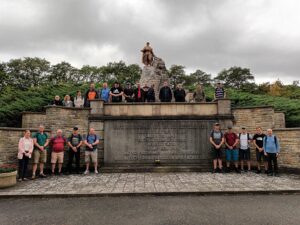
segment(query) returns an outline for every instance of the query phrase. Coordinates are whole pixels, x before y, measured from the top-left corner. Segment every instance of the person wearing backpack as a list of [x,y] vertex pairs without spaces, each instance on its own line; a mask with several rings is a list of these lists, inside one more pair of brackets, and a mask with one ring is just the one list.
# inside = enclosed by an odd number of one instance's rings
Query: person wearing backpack
[[85,153],[85,157],[86,169],[84,173],[85,175],[89,174],[89,170],[90,160],[90,158],[93,164],[94,164],[94,168],[95,174],[98,174],[98,169],[97,171],[98,163],[98,156],[97,151],[98,153],[97,146],[99,142],[99,139],[95,132],[94,128],[90,128],[89,132],[85,140],[84,139],[84,143],[86,146]]
[[76,174],[79,174],[80,166],[80,148],[82,144],[82,138],[80,134],[78,132],[78,127],[74,127],[72,133],[68,139],[68,141],[67,143],[69,147],[68,156],[69,156],[68,160],[69,159],[68,163],[67,168],[69,174],[72,173],[72,167],[73,159],[75,156],[76,168]]
[[[219,172],[223,172],[222,167],[222,146],[224,142],[224,136],[221,130],[220,129],[220,125],[219,123],[215,123],[213,131],[211,133],[210,138],[209,140],[212,145],[212,149],[213,165],[213,173]],[[217,163],[219,167],[217,169]]]
[[[250,134],[248,133],[245,127],[244,128],[243,126],[242,131],[239,135],[239,144],[240,142],[239,154],[241,166],[241,171],[248,172],[252,171],[251,170],[250,152],[250,148],[251,138]],[[248,167],[248,170],[244,170],[244,162],[246,162]]]
[[267,136],[264,137],[264,139],[263,143],[265,156],[267,156],[268,162],[268,176],[279,176],[278,171],[278,166],[277,159],[279,155],[280,149],[279,141],[278,139],[273,133],[272,129],[268,129],[267,132]]

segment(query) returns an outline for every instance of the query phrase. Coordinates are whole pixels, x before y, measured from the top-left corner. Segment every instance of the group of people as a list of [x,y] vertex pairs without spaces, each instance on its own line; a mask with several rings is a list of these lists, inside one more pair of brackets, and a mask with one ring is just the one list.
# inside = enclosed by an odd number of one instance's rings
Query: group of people
[[[51,175],[62,175],[62,168],[64,161],[64,154],[65,146],[68,146],[68,154],[67,173],[77,172],[75,173],[80,174],[80,159],[81,149],[84,143],[85,147],[84,151],[86,168],[84,175],[89,174],[90,170],[90,163],[93,163],[94,169],[94,173],[98,175],[98,153],[97,146],[100,141],[93,128],[90,128],[88,134],[84,137],[79,132],[78,127],[74,127],[71,135],[67,138],[64,137],[61,129],[58,129],[55,136],[50,139],[46,133],[43,125],[40,124],[39,131],[32,136],[30,130],[26,130],[23,137],[19,139],[18,151],[19,169],[18,173],[19,177],[19,181],[26,180],[28,161],[33,157],[32,177],[30,178],[35,179],[37,176],[37,168],[39,163],[39,173],[38,177],[45,178],[46,176],[44,172],[44,166],[47,161],[47,149],[51,147]],[[75,171],[73,171],[72,164],[75,157]],[[58,164],[58,170],[56,174],[55,170]]]
[[[146,85],[143,86],[139,83],[137,83],[135,89],[130,82],[126,84],[126,88],[122,88],[119,82],[115,82],[112,88],[109,88],[107,83],[105,82],[100,90],[97,90],[94,83],[91,83],[89,89],[83,97],[81,91],[77,91],[76,95],[72,101],[70,94],[65,96],[63,100],[60,99],[60,96],[56,95],[54,99],[51,103],[51,105],[70,107],[90,107],[90,100],[100,99],[107,103],[109,102],[116,103],[125,101],[126,102],[155,102],[157,101],[155,93],[154,84],[149,87]],[[195,91],[188,96],[185,90],[183,88],[181,83],[177,85],[174,91],[170,88],[168,83],[169,82],[165,81],[162,87],[159,91],[159,102],[171,102],[174,96],[175,102],[205,102],[206,98],[202,84],[198,84]],[[217,83],[217,87],[215,89],[214,100],[226,98],[226,94],[224,89],[221,84],[222,83]]]
[[[244,126],[240,132],[241,133],[237,134],[233,131],[231,126],[228,126],[228,130],[224,133],[221,131],[219,123],[216,123],[212,132],[209,139],[212,146],[213,168],[213,173],[220,172],[231,172],[231,162],[233,162],[235,172],[240,173],[241,171],[246,172],[251,172],[251,144],[256,150],[256,155],[257,169],[256,173],[262,173],[261,164],[263,160],[265,173],[271,176],[278,176],[278,166],[277,159],[279,155],[280,150],[280,146],[278,138],[274,135],[272,129],[268,129],[266,134],[264,134],[262,128],[258,127],[256,129],[256,133],[253,135],[249,134]],[[225,146],[226,162],[226,167],[224,170],[222,161],[224,148]],[[246,163],[248,167],[244,168],[244,163]],[[240,169],[239,166],[239,160],[240,162]]]

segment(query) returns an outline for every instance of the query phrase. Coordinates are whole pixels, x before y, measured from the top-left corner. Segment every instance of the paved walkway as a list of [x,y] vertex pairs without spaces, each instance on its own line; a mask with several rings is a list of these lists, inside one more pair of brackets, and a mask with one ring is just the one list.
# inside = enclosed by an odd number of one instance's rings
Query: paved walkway
[[103,195],[122,194],[126,195],[133,194],[155,194],[206,193],[221,193],[252,192],[300,192],[300,175],[282,175],[279,177],[269,177],[265,174],[259,175],[252,173],[232,174],[234,173],[226,174],[194,173],[111,173],[83,175],[55,176],[44,179],[39,179],[32,181],[19,182],[15,187],[0,190],[0,196],[31,195],[41,195],[45,196],[58,195]]

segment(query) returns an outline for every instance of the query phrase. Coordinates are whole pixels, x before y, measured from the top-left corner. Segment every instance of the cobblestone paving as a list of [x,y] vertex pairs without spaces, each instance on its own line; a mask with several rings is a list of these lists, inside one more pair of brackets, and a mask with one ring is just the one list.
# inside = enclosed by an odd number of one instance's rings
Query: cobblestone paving
[[82,175],[57,176],[31,181],[20,182],[15,187],[0,190],[0,196],[9,195],[39,195],[44,194],[48,195],[55,194],[102,194],[125,193],[145,193],[200,192],[231,192],[264,191],[300,191],[300,175],[282,175],[279,177],[268,177],[266,174],[258,175],[254,173],[232,174],[190,173],[104,173],[99,175],[91,174],[86,176]]

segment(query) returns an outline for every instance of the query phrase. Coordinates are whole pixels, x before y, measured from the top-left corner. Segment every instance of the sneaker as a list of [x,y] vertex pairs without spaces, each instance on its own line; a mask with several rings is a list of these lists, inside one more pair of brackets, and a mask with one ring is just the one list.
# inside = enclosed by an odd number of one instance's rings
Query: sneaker
[[84,175],[90,174],[89,173],[89,171],[87,169],[84,173]]
[[37,179],[36,178],[36,175],[33,174],[31,178],[33,180]]
[[235,168],[235,172],[240,174],[242,172],[237,168]]
[[21,179],[24,181],[28,181],[28,179],[26,178]]
[[93,173],[98,174],[98,170],[94,170],[96,171]]
[[19,177],[18,182],[21,182],[23,180],[20,178]]
[[256,173],[259,174],[261,173],[261,170],[257,170]]
[[46,178],[47,176],[43,173],[42,173],[38,176],[41,178]]
[[212,173],[216,173],[217,172],[215,168],[214,170],[213,168]]

